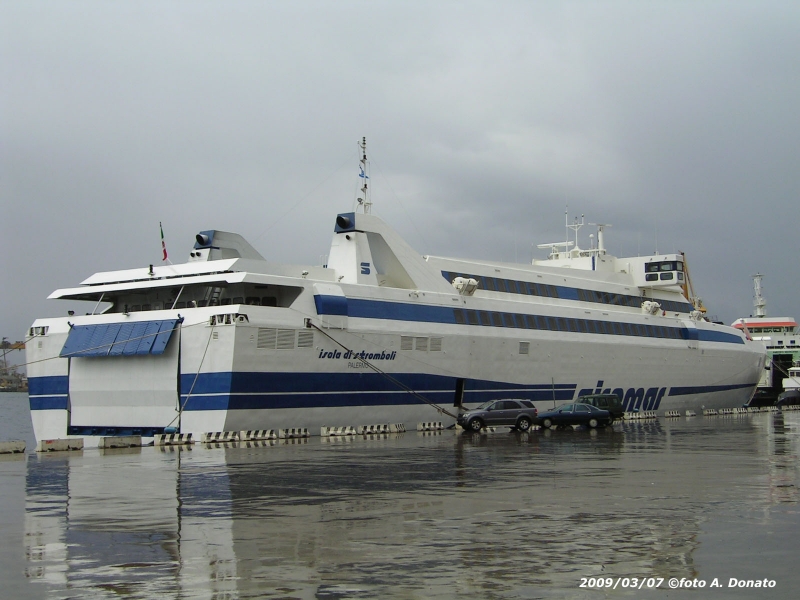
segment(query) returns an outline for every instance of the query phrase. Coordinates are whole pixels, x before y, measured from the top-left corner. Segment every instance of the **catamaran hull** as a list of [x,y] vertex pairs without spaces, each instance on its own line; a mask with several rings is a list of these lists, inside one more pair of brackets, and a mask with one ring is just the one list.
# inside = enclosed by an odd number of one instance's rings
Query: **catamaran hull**
[[[383,320],[351,319],[345,328],[322,328],[299,319],[278,321],[268,307],[240,307],[249,310],[249,320],[211,326],[211,309],[186,310],[162,354],[58,358],[77,319],[42,319],[34,325],[47,325],[48,336],[35,338],[28,349],[31,415],[37,440],[114,435],[141,435],[146,437],[174,429],[198,438],[205,433],[259,430],[304,429],[317,436],[321,428],[389,424],[415,429],[419,423],[441,422],[445,426],[453,425],[460,405],[471,406],[496,397],[530,398],[541,411],[575,399],[580,395],[599,392],[619,394],[627,411],[697,410],[741,406],[751,398],[764,366],[763,346],[747,343],[594,335],[575,332],[549,332],[473,327],[441,323],[401,324]],[[177,314],[164,311],[149,318],[176,319]],[[678,327],[684,321],[663,319]],[[86,317],[92,323],[103,317]]]

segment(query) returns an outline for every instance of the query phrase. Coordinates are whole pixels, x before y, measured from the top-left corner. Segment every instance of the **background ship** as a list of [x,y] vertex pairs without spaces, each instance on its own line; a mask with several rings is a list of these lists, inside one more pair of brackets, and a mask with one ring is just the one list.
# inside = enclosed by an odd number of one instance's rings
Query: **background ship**
[[763,274],[758,273],[753,276],[754,284],[754,315],[746,318],[740,318],[732,323],[733,327],[746,331],[753,340],[762,342],[766,347],[768,358],[766,366],[758,385],[757,391],[750,403],[754,406],[772,405],[785,387],[784,379],[788,378],[791,367],[800,365],[800,334],[797,329],[798,324],[793,317],[768,317],[762,287]]

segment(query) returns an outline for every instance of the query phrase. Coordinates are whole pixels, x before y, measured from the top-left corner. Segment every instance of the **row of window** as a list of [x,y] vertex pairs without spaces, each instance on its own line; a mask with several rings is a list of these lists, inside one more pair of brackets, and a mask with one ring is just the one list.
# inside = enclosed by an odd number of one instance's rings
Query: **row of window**
[[[524,295],[555,298],[635,308],[639,308],[643,300],[640,296],[603,292],[595,290],[545,284],[454,272],[442,271],[442,275],[451,283],[456,277],[473,278],[479,282],[479,289]],[[658,299],[662,309],[671,312],[688,312],[693,308],[687,303]],[[668,275],[672,278],[673,273],[664,273],[660,275]],[[655,277],[660,276],[656,272]],[[682,273],[677,274],[682,277]]]
[[[651,281],[664,280],[673,280],[675,274],[672,272],[663,272],[661,273],[646,273],[645,277],[647,281]],[[684,276],[682,272],[678,272],[677,277],[678,281],[683,281]]]
[[674,271],[683,272],[683,262],[679,261],[657,261],[653,262],[645,263],[645,271],[650,273],[655,272]]
[[[277,306],[277,298],[273,296],[266,296],[262,297],[254,296],[246,297],[240,296],[239,297],[205,300],[189,301],[179,301],[174,304],[174,309],[182,309],[198,307],[235,305],[240,304],[275,307]],[[125,305],[126,312],[133,312],[169,309],[173,308],[173,302],[171,299],[163,303],[159,302],[152,303]]]
[[455,308],[454,313],[456,323],[470,325],[527,329],[611,335],[618,335],[675,339],[684,339],[683,328],[655,325],[548,316],[465,309]]

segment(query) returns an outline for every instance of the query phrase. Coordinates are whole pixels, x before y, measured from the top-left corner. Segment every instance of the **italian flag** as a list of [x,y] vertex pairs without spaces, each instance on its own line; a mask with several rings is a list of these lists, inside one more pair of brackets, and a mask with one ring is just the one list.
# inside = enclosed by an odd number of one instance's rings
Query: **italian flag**
[[162,250],[163,254],[162,261],[167,261],[168,257],[163,230],[163,227],[160,221],[159,224],[161,236],[161,240]]

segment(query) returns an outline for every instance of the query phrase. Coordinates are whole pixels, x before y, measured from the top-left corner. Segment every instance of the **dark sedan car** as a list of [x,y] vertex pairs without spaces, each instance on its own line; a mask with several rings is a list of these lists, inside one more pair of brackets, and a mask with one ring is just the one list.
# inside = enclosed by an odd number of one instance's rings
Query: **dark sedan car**
[[618,420],[624,418],[624,410],[620,398],[614,394],[590,394],[592,395],[578,396],[577,403],[589,404],[598,408],[606,410],[610,412],[614,420]]
[[560,426],[577,425],[585,425],[591,428],[603,427],[609,425],[613,422],[613,418],[609,411],[598,408],[589,404],[579,403],[563,405],[553,410],[541,413],[539,416],[543,427],[548,428]]
[[480,431],[483,427],[500,426],[510,426],[522,431],[527,431],[533,423],[538,423],[537,410],[530,401],[522,399],[503,399],[499,400],[492,400],[459,415],[457,421],[460,426],[467,430],[474,431]]

